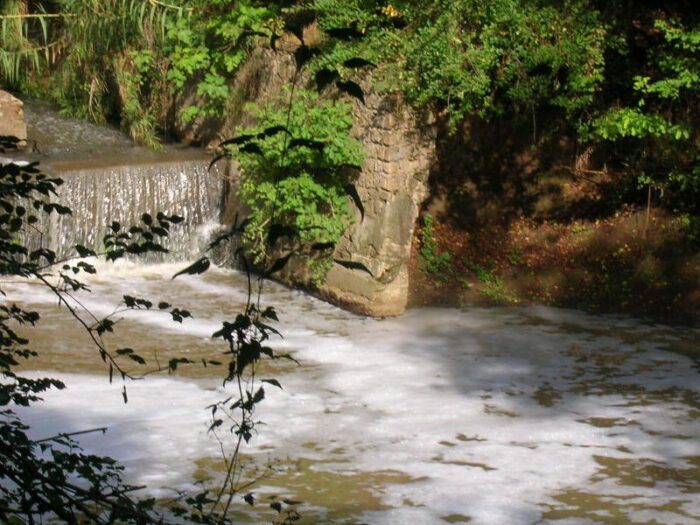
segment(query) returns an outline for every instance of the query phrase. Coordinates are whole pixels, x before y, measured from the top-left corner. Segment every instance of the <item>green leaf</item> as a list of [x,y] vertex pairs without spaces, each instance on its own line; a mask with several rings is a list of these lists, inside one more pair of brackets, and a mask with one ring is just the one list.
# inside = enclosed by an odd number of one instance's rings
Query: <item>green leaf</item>
[[281,385],[278,380],[274,379],[263,379],[262,382],[267,383],[268,383],[279,388],[279,389],[283,389]]
[[189,266],[173,275],[171,279],[175,279],[177,277],[181,275],[192,275],[204,273],[210,266],[210,261],[207,257],[203,257],[193,263]]

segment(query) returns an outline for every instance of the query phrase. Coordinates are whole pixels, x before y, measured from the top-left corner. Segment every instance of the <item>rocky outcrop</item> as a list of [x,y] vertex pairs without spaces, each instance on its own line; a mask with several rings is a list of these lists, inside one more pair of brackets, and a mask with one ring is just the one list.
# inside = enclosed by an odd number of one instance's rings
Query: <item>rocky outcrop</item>
[[417,116],[398,95],[383,95],[371,93],[366,97],[366,105],[357,104],[354,111],[354,133],[362,142],[366,156],[359,177],[355,184],[364,208],[364,217],[358,210],[356,220],[348,229],[336,247],[333,258],[346,264],[336,263],[328,273],[326,283],[318,291],[321,296],[359,313],[376,316],[398,315],[405,310],[408,296],[408,265],[414,229],[421,205],[428,195],[428,178],[434,155],[434,128],[430,119]]
[[27,138],[27,130],[24,118],[23,106],[23,102],[5,91],[0,90],[0,136],[13,136],[18,138],[24,142]]
[[[429,116],[416,114],[397,94],[379,94],[368,89],[365,94],[365,103],[355,102],[353,135],[362,142],[366,156],[360,173],[354,182],[364,210],[357,210],[355,220],[335,248],[333,258],[337,261],[328,273],[325,285],[313,286],[303,258],[293,258],[279,275],[280,280],[290,285],[304,287],[323,298],[357,313],[374,316],[400,315],[405,310],[408,298],[408,264],[415,225],[421,205],[428,195],[428,178],[435,152],[435,126]],[[241,100],[263,102],[277,96],[294,72],[293,60],[289,54],[265,49],[257,52],[239,74],[233,90]],[[232,117],[223,127],[223,134],[230,136],[245,116],[241,114]],[[230,200],[223,216],[231,218],[235,215],[230,208],[236,204]]]

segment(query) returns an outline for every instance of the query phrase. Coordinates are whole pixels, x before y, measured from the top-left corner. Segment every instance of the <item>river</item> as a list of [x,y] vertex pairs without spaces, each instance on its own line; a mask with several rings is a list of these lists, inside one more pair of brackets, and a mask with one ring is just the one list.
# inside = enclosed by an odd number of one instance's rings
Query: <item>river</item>
[[[261,303],[277,308],[283,338],[273,341],[274,347],[291,353],[301,365],[283,364],[264,371],[282,383],[282,391],[270,386],[257,414],[264,423],[244,452],[249,471],[267,473],[252,489],[261,501],[274,494],[299,500],[303,523],[373,524],[700,523],[700,330],[665,326],[619,316],[601,316],[541,307],[473,309],[415,309],[398,318],[378,320],[355,316],[296,291],[266,282]],[[210,413],[204,407],[226,396],[218,367],[186,366],[173,375],[154,376],[128,384],[129,403],[122,403],[120,380],[110,385],[103,363],[87,337],[44,289],[31,283],[4,283],[5,299],[42,312],[42,322],[28,333],[41,356],[32,362],[26,374],[61,377],[69,388],[47,393],[43,402],[21,412],[37,437],[104,426],[109,431],[82,436],[79,440],[89,452],[110,455],[124,464],[128,481],[146,485],[155,496],[167,496],[174,489],[189,489],[196,481],[220,478],[218,441],[207,431]],[[194,317],[178,325],[156,311],[121,313],[116,335],[107,339],[113,347],[133,347],[152,363],[176,356],[217,358],[226,349],[210,338],[223,320],[233,318],[245,302],[245,276],[234,270],[215,267],[202,276],[170,277],[186,265],[184,261],[98,264],[98,275],[87,278],[92,293],[80,292],[80,301],[97,315],[109,315],[125,293],[190,309]],[[241,505],[236,510],[240,522],[263,523],[274,517],[267,508]],[[209,204],[186,225],[190,236],[206,226]]]

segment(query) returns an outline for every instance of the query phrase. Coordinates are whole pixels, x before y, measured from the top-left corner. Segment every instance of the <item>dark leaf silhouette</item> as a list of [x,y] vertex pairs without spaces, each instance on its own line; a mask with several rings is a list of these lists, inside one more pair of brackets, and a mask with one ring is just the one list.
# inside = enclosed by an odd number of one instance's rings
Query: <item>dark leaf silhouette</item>
[[277,259],[269,269],[265,272],[265,276],[268,277],[275,273],[279,272],[281,270],[286,266],[292,256],[291,252],[284,256]]
[[347,184],[344,188],[346,192],[352,199],[355,205],[361,213],[361,222],[364,220],[365,212],[364,206],[361,199],[359,194],[355,186],[351,184]]
[[325,146],[324,142],[313,140],[311,139],[297,138],[291,140],[288,146],[291,149],[300,147],[304,147],[315,150],[320,152],[324,150]]
[[278,125],[276,126],[272,126],[265,129],[256,136],[259,138],[263,138],[270,137],[276,135],[280,133],[285,133],[290,134],[290,133],[286,126]]
[[327,69],[321,69],[316,73],[315,78],[316,85],[319,92],[340,78],[339,72],[333,70]]
[[334,262],[348,269],[364,271],[373,277],[372,272],[362,263],[354,261],[350,261],[334,259]]
[[274,379],[263,379],[262,382],[270,384],[279,388],[282,389],[282,387],[278,380]]
[[316,243],[312,244],[311,249],[315,251],[323,251],[330,250],[334,248],[335,248],[336,244],[335,242],[327,242],[325,243]]
[[249,153],[256,154],[262,156],[264,155],[263,151],[257,143],[250,142],[239,148],[239,152],[245,153]]
[[87,257],[96,255],[95,251],[91,249],[85,247],[81,245],[76,245],[75,248],[80,257]]
[[301,45],[295,50],[294,55],[295,60],[297,68],[301,69],[305,65],[312,59],[319,54],[319,50],[305,45]]
[[230,145],[239,145],[247,143],[256,138],[256,135],[248,134],[240,135],[224,141],[219,144],[219,147],[224,147]]
[[210,260],[206,257],[202,257],[189,266],[173,275],[172,280],[179,276],[185,274],[191,275],[204,273],[208,269],[210,265]]
[[356,68],[373,67],[377,67],[374,63],[365,59],[358,57],[353,57],[343,62],[343,65],[349,68]]
[[341,40],[351,40],[361,38],[364,36],[364,33],[358,30],[356,26],[351,27],[333,28],[326,29],[325,33],[334,38]]
[[338,81],[336,84],[339,90],[357,99],[364,104],[365,102],[363,89],[358,84],[352,81]]

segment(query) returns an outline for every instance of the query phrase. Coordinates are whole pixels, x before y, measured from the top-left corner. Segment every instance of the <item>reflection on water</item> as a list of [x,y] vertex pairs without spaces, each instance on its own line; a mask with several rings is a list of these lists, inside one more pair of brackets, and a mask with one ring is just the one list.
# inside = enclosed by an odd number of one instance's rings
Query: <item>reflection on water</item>
[[[303,500],[299,510],[309,523],[427,524],[432,523],[699,523],[700,511],[700,391],[698,383],[699,331],[650,325],[633,320],[543,308],[453,309],[419,309],[399,318],[380,321],[356,317],[293,291],[267,284],[262,304],[277,307],[284,337],[273,344],[292,353],[303,364],[264,371],[281,379],[284,390],[270,388],[258,414],[266,424],[244,452],[256,469],[275,468],[252,489],[262,502],[273,496]],[[207,405],[224,395],[220,369],[193,367],[179,371],[179,377],[153,377],[130,385],[129,405],[120,403],[119,385],[108,386],[103,366],[86,339],[36,286],[11,285],[7,300],[18,300],[42,311],[46,322],[30,333],[42,355],[33,368],[59,372],[72,389],[47,395],[46,402],[27,412],[38,436],[57,430],[110,425],[107,436],[86,436],[83,442],[92,451],[111,454],[125,463],[130,480],[156,487],[187,487],[196,479],[220,476],[213,462],[219,445],[207,432]],[[80,298],[99,315],[109,314],[125,293],[167,302],[192,311],[195,317],[177,326],[157,312],[121,313],[119,346],[131,346],[151,360],[183,355],[195,358],[219,356],[223,349],[209,338],[223,318],[232,318],[245,301],[244,279],[234,272],[215,269],[201,278],[185,277],[171,281],[176,265],[142,266],[124,265],[100,267],[102,277],[90,279],[93,293]],[[269,516],[241,507],[251,522],[262,522]]]

